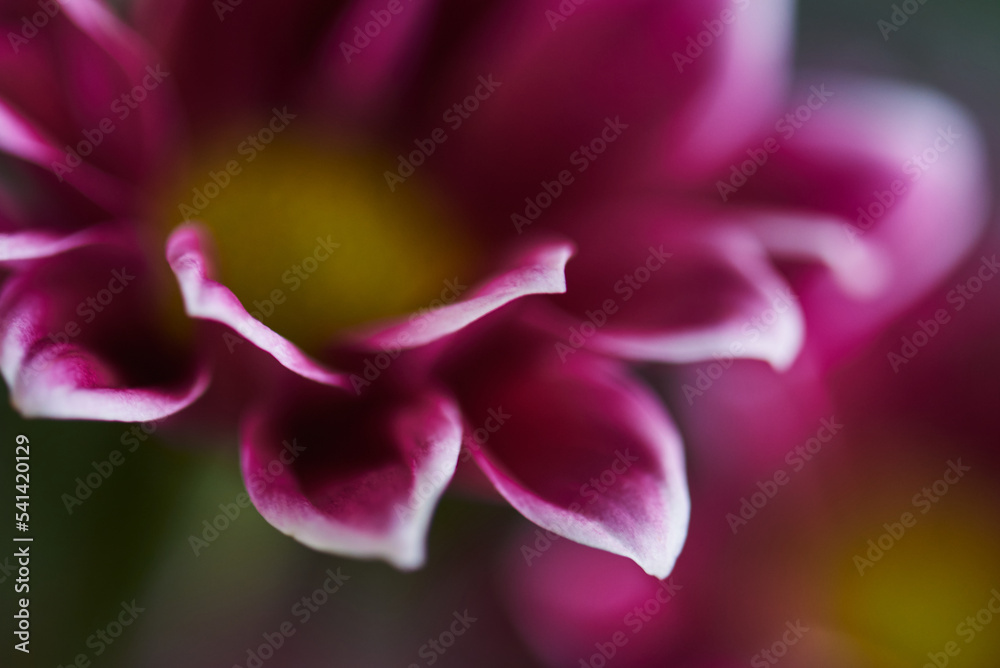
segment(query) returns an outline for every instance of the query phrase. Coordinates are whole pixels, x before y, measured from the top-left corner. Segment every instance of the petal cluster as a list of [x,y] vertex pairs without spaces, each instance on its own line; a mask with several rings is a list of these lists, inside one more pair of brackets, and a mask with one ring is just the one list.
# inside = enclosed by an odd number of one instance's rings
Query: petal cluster
[[[317,549],[415,568],[422,563],[432,510],[450,484],[486,485],[533,523],[562,537],[629,558],[660,579],[669,575],[684,542],[690,510],[681,437],[663,403],[636,373],[637,365],[752,358],[784,372],[806,356],[812,368],[826,370],[940,279],[976,238],[985,208],[983,161],[975,128],[961,110],[931,91],[816,72],[792,82],[789,67],[791,4],[680,0],[590,0],[555,21],[540,2],[409,2],[373,35],[364,33],[378,2],[235,5],[222,14],[205,2],[139,3],[134,16],[122,21],[98,0],[74,0],[0,63],[0,152],[9,182],[0,186],[0,367],[14,403],[24,415],[76,419],[210,421],[239,435],[243,470],[253,503],[274,527]],[[187,221],[163,236],[148,203],[169,172],[217,133],[288,103],[314,132],[361,138],[404,160],[422,150],[417,180],[434,182],[487,253],[479,280],[450,303],[345,331],[321,332],[329,346],[306,351],[256,317],[216,269],[215,237],[199,220]],[[31,5],[10,2],[0,21],[13,27]],[[256,474],[276,460],[283,472],[265,485]],[[247,220],[280,233],[295,220]],[[483,80],[491,82],[489,96],[474,93]]]

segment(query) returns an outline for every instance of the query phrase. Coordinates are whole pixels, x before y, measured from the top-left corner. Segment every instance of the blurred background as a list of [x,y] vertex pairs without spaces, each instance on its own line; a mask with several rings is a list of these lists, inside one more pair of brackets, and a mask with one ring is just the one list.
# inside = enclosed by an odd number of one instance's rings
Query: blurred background
[[[80,654],[94,666],[192,667],[589,666],[668,666],[718,668],[741,665],[994,668],[1000,661],[1000,284],[989,281],[961,311],[953,311],[947,296],[1000,249],[996,222],[961,268],[826,381],[821,406],[802,400],[798,378],[779,379],[758,363],[741,363],[709,394],[690,407],[679,387],[697,369],[647,370],[646,377],[668,402],[685,435],[693,506],[691,535],[674,575],[662,585],[627,561],[546,537],[509,508],[455,498],[444,499],[431,527],[428,566],[408,575],[381,564],[346,560],[312,552],[268,526],[252,507],[242,507],[236,452],[187,449],[162,441],[154,426],[25,421],[0,401],[0,442],[9,453],[16,434],[27,434],[32,443],[32,654],[0,665],[71,666]],[[969,108],[983,129],[994,161],[1000,150],[1000,7],[994,0],[926,0],[903,28],[884,38],[876,23],[893,13],[891,2],[802,0],[798,14],[798,67],[882,74],[939,88]],[[911,361],[894,370],[885,359],[942,307],[953,315]],[[13,569],[0,558],[5,627],[11,626]],[[11,457],[4,454],[0,498],[12,497]],[[769,431],[769,413],[794,427]]]

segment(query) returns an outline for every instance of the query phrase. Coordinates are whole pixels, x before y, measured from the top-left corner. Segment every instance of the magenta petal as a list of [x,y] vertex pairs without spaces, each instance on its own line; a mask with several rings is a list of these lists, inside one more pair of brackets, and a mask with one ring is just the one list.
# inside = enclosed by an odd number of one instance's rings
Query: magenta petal
[[0,263],[47,257],[92,244],[111,242],[115,236],[115,231],[111,226],[95,227],[70,234],[60,234],[55,232],[29,231],[6,232],[0,230]]
[[757,237],[733,224],[719,212],[684,209],[670,203],[648,203],[611,207],[596,214],[568,218],[577,226],[580,252],[568,269],[569,292],[556,300],[570,316],[559,322],[553,332],[575,347],[585,344],[596,350],[628,359],[681,363],[697,361],[719,355],[765,360],[777,368],[785,368],[793,362],[804,341],[804,320],[798,301],[785,280],[778,274]]
[[[326,45],[324,67],[332,85],[332,110],[340,116],[349,111],[357,121],[363,122],[379,115],[380,109],[393,108],[384,106],[394,94],[401,93],[408,74],[416,68],[419,59],[415,50],[420,46],[421,38],[429,32],[431,18],[439,9],[440,3],[434,0],[398,4],[402,11],[388,13],[386,0],[363,0],[352,3],[350,8],[339,20]],[[373,21],[373,16],[378,16],[384,24],[374,38],[364,34],[364,28]]]
[[772,256],[779,259],[823,265],[842,292],[860,299],[877,295],[886,287],[888,258],[882,249],[872,244],[858,243],[845,233],[843,220],[833,216],[800,212],[760,211],[748,215],[746,223],[756,234]]
[[264,518],[281,531],[315,549],[354,557],[383,559],[402,569],[416,569],[424,562],[426,535],[435,505],[454,474],[461,441],[461,424],[458,411],[451,401],[437,394],[413,398],[353,398],[320,386],[312,386],[291,397],[286,392],[282,403],[251,414],[242,431],[242,471],[251,499]]
[[[703,21],[711,19],[733,3],[722,0],[592,0],[562,5],[573,8],[572,14],[564,18],[557,3],[520,0],[485,4],[478,37],[446,53],[455,71],[435,72],[428,77],[427,127],[439,122],[443,113],[488,82],[495,91],[476,111],[473,119],[463,124],[443,166],[468,199],[498,217],[509,230],[509,213],[523,209],[524,198],[537,192],[543,179],[550,182],[561,170],[580,167],[569,163],[572,155],[596,137],[620,137],[595,168],[613,176],[626,169],[635,155],[651,153],[665,126],[674,121],[718,74],[723,48],[708,50],[691,70],[679,71],[673,55],[687,48],[687,40],[704,29]],[[588,186],[574,186],[564,197],[577,198],[599,185],[590,173]]]
[[[815,344],[830,350],[845,350],[915,301],[951,270],[979,235],[988,212],[989,192],[982,137],[965,111],[932,91],[895,83],[815,75],[808,80],[832,93],[822,108],[781,149],[733,201],[745,196],[757,206],[792,208],[815,219],[837,220],[843,238],[878,260],[879,275],[870,276],[863,294],[845,288],[841,272],[807,276],[796,282]],[[789,226],[782,232],[762,237],[777,255],[789,256]],[[827,234],[800,230],[793,233],[802,242],[812,235],[814,249]],[[802,226],[814,222],[803,215]]]
[[[165,151],[172,147],[172,98],[170,75],[143,42],[100,0],[84,0],[52,4],[57,9],[31,39],[18,41],[0,55],[0,99],[52,139],[58,153],[42,165],[59,171],[74,186],[107,174],[127,182],[134,182],[162,163]],[[19,9],[7,8],[19,21],[46,8],[35,3],[23,3]],[[141,104],[129,107],[121,100],[139,85],[145,95]],[[121,193],[116,199],[101,200],[102,205],[123,209]],[[73,167],[68,148],[79,151],[84,163]],[[15,31],[3,33],[13,37],[23,29],[19,22]],[[82,144],[90,144],[92,150],[77,149]]]
[[133,6],[134,23],[162,57],[164,66],[173,75],[194,136],[216,138],[219,126],[246,123],[248,110],[256,110],[269,115],[273,104],[288,105],[295,114],[303,110],[299,93],[313,91],[317,82],[317,55],[336,17],[348,3],[307,1],[242,3],[221,1],[205,3],[201,0],[141,0]]
[[417,314],[357,337],[365,345],[374,349],[385,346],[409,348],[421,346],[458,331],[508,303],[528,295],[565,293],[566,289],[565,268],[574,251],[572,244],[565,242],[545,242],[530,248],[516,256],[506,269],[499,272],[470,291],[469,295],[454,303],[424,314]]
[[108,247],[88,247],[35,263],[11,277],[0,296],[0,370],[10,389],[12,402],[23,415],[31,417],[133,421],[146,421],[166,417],[188,406],[204,392],[210,379],[207,364],[197,363],[166,340],[159,331],[151,296],[152,281],[139,256]]
[[[55,142],[44,134],[21,114],[0,98],[0,150],[48,170],[53,164],[62,162],[66,158],[66,154],[58,149]],[[71,172],[59,177],[108,211],[115,211],[121,209],[123,200],[127,198],[124,184],[87,163],[83,163]]]
[[577,542],[631,558],[654,577],[667,577],[680,553],[686,534],[690,509],[681,439],[670,418],[653,395],[629,377],[618,363],[578,350],[564,364],[552,339],[506,333],[497,333],[492,345],[483,347],[480,359],[452,359],[455,388],[471,427],[465,445],[485,474],[504,498],[527,518],[546,529]]
[[174,414],[190,405],[205,391],[211,377],[205,367],[186,386],[176,390],[102,387],[114,382],[112,374],[99,359],[80,348],[52,346],[41,352],[28,355],[24,352],[23,339],[8,330],[8,326],[16,332],[30,326],[31,313],[14,313],[5,324],[0,334],[3,345],[11,348],[10,363],[4,358],[3,375],[11,389],[12,403],[23,416],[35,418],[91,420],[133,422],[157,420]]
[[195,224],[186,224],[176,229],[167,240],[167,258],[179,284],[187,314],[191,317],[219,322],[235,330],[246,339],[275,358],[282,365],[305,378],[336,387],[349,387],[347,375],[328,369],[309,357],[292,343],[250,315],[233,292],[212,278],[214,270],[206,250],[209,244],[207,231]]
[[[678,119],[672,119],[665,129],[664,157],[667,170],[672,178],[688,182],[705,176],[715,169],[728,166],[729,162],[753,144],[756,135],[769,129],[781,113],[790,75],[794,11],[793,0],[772,0],[762,3],[732,3],[726,9],[734,19],[729,23],[719,24],[720,10],[715,8],[705,17],[709,27],[723,32],[705,51],[718,56],[714,75],[698,93]],[[706,66],[704,54],[692,62],[678,61],[686,72]],[[696,40],[691,40],[681,52],[684,56]]]

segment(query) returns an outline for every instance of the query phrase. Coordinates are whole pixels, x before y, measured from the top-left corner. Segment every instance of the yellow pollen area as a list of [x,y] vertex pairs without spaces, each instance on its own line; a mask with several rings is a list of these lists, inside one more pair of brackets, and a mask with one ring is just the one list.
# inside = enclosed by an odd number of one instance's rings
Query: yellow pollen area
[[442,293],[451,300],[454,278],[467,285],[473,278],[477,254],[473,240],[418,174],[390,190],[384,173],[396,170],[393,157],[345,143],[280,135],[259,151],[248,143],[232,142],[186,169],[166,199],[170,231],[185,219],[199,220],[213,232],[219,280],[232,290],[253,316],[306,350],[317,351],[346,329],[441,305]]

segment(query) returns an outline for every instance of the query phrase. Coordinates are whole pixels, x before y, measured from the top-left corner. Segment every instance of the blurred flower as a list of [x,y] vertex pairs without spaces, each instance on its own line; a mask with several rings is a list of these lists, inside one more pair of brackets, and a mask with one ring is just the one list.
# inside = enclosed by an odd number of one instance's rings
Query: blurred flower
[[[417,567],[433,509],[459,467],[464,482],[486,482],[527,518],[554,534],[633,559],[650,574],[665,578],[681,550],[689,512],[680,437],[660,402],[629,372],[628,363],[762,360],[786,370],[803,348],[819,372],[924,292],[949,269],[975,236],[984,206],[976,132],[960,111],[933,94],[902,86],[816,75],[797,90],[785,85],[791,3],[593,0],[564,15],[535,2],[309,3],[143,3],[128,26],[94,0],[74,0],[0,60],[0,146],[6,153],[0,258],[7,272],[0,297],[0,366],[16,406],[27,416],[138,421],[175,417],[180,423],[240,432],[243,474],[254,503],[268,522],[313,548]],[[35,8],[19,1],[4,8],[10,27]],[[718,378],[709,377],[685,395],[691,404]]]

